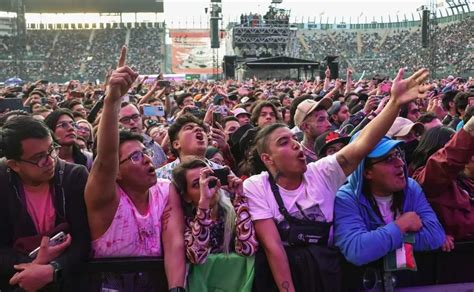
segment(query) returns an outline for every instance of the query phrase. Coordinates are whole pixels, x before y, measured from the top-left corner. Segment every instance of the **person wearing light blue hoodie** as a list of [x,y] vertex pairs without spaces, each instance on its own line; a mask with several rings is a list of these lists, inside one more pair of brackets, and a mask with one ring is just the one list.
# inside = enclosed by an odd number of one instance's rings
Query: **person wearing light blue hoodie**
[[407,171],[402,152],[399,147],[403,142],[384,137],[348,178],[348,182],[338,190],[335,201],[334,218],[334,238],[335,244],[349,262],[360,266],[380,259],[391,252],[402,249],[407,235],[414,237],[413,250],[418,251],[432,250],[441,247],[445,239],[445,232],[428,202],[419,184],[407,176]]

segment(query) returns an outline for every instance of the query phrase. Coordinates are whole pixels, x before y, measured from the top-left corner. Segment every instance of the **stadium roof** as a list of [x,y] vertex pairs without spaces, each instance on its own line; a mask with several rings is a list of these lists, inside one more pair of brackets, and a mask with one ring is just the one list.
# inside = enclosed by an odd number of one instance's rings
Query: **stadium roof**
[[[23,0],[27,13],[107,13],[154,12],[163,12],[163,0]],[[0,11],[10,11],[15,12],[14,3],[20,0],[0,0]]]

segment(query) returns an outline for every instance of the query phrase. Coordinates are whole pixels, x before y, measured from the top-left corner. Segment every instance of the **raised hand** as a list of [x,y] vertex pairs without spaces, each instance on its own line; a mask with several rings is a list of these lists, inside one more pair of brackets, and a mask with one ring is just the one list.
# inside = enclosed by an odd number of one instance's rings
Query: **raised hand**
[[219,149],[222,149],[227,145],[228,137],[225,132],[223,128],[220,124],[216,122],[211,128],[210,133],[209,131],[209,136],[211,140],[216,142],[218,146]]
[[325,74],[326,78],[330,78],[331,76],[331,71],[328,65],[325,71]]
[[406,79],[403,79],[404,71],[402,67],[393,81],[391,89],[391,96],[396,103],[400,106],[406,104],[415,99],[425,94],[430,89],[431,85],[423,85],[424,81],[428,78],[429,74],[428,70],[424,68],[419,70],[412,75]]
[[128,91],[131,87],[138,76],[138,73],[134,71],[126,65],[126,59],[127,49],[124,45],[121,50],[120,56],[118,62],[117,69],[113,71],[108,82],[107,95],[106,99],[116,101],[121,99]]
[[[200,193],[199,208],[207,209],[211,207],[211,204],[215,198],[217,193],[221,186],[220,182],[217,177],[213,176],[213,171],[209,167],[205,167],[200,170],[200,177],[199,181],[200,189]],[[213,187],[209,187],[209,182],[216,181],[216,185]]]

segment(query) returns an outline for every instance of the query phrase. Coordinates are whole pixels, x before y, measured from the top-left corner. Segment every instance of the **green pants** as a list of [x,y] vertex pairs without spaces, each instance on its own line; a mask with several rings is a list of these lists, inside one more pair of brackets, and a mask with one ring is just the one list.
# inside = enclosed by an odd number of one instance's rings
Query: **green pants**
[[250,292],[252,289],[254,277],[254,256],[250,257],[244,257],[233,253],[228,255],[222,254],[212,254],[208,256],[206,263],[199,265],[190,265],[188,280],[188,287],[187,291],[194,292],[224,292],[226,291],[233,292],[237,291],[242,292]]

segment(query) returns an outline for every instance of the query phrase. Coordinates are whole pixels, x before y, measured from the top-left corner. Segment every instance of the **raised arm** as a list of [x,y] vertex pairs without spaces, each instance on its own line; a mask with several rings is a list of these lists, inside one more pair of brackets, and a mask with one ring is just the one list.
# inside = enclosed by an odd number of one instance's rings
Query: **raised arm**
[[97,141],[97,156],[94,162],[86,185],[85,194],[85,200],[87,208],[90,227],[93,240],[100,236],[106,230],[97,230],[109,226],[112,220],[119,201],[116,191],[115,180],[118,172],[119,158],[119,133],[118,118],[122,96],[126,94],[138,75],[125,65],[126,51],[126,47],[122,47],[117,69],[112,73],[108,83],[107,94],[104,100],[104,106],[99,125]]
[[415,174],[414,178],[422,185],[428,197],[438,196],[442,194],[439,190],[440,187],[444,188],[450,186],[450,182],[454,180],[470,161],[474,153],[474,119],[472,116],[465,126],[452,137],[450,141],[442,148],[429,157],[426,163],[426,167],[420,172]]
[[251,256],[256,253],[258,246],[255,229],[251,217],[249,210],[247,197],[244,196],[243,189],[243,181],[233,175],[229,175],[228,178],[229,186],[229,190],[233,192],[235,196],[233,203],[236,215],[235,248],[235,252],[243,256]]
[[391,90],[391,98],[381,113],[370,122],[360,133],[356,140],[345,147],[340,151],[336,155],[337,160],[346,175],[351,174],[356,168],[363,158],[365,158],[389,130],[399,113],[401,106],[415,99],[420,95],[424,94],[429,88],[422,85],[423,81],[428,77],[429,73],[427,69],[420,69],[407,79],[403,79],[404,69],[400,69],[396,77],[393,82]]
[[353,73],[352,69],[348,68],[347,71],[346,82],[346,86],[344,94],[345,95],[349,94],[352,88],[352,77]]
[[164,254],[165,270],[169,288],[182,287],[184,286],[186,270],[185,259],[184,236],[184,217],[180,203],[180,198],[173,184],[170,184],[169,196],[166,209],[163,216],[162,225],[163,226],[162,233]]
[[327,69],[325,71],[325,78],[324,83],[323,90],[326,91],[329,89],[331,78],[331,72],[328,66]]
[[209,168],[203,168],[200,172],[200,178],[199,182],[200,188],[200,198],[196,214],[194,218],[186,220],[185,235],[186,254],[190,262],[194,264],[200,264],[205,263],[210,252],[211,228],[212,221],[211,214],[212,210],[210,207],[211,200],[213,200],[217,194],[218,189],[220,188],[220,184],[212,188],[208,186],[210,180],[215,180],[216,178],[210,175],[213,171]]

